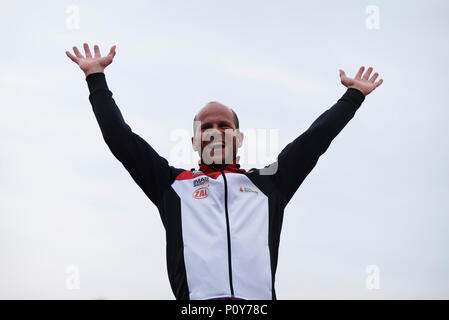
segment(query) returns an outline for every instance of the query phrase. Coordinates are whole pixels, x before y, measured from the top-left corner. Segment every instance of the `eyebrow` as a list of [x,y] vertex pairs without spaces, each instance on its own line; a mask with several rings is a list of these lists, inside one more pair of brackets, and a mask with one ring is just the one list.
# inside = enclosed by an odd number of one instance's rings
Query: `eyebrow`
[[[224,120],[222,120],[217,123],[220,125],[227,125],[231,127],[232,127],[232,126],[231,122]],[[201,128],[209,127],[212,125],[209,123],[203,123],[202,125],[201,123]]]

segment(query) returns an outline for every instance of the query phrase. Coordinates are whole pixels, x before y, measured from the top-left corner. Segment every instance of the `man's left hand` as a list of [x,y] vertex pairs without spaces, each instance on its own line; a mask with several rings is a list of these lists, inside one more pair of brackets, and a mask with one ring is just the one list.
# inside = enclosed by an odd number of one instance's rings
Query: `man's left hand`
[[375,81],[379,75],[376,71],[371,78],[369,78],[374,68],[370,67],[368,68],[364,75],[363,74],[365,68],[363,65],[359,70],[354,79],[347,76],[344,71],[340,69],[340,75],[341,83],[348,88],[354,88],[359,90],[366,96],[374,90],[383,83],[383,79],[381,79],[376,82]]

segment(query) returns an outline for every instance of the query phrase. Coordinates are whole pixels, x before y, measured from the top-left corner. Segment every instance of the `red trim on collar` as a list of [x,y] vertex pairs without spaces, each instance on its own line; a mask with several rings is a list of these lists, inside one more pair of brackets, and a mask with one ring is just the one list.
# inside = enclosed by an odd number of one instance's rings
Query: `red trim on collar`
[[209,174],[215,172],[220,172],[221,169],[225,172],[229,172],[242,173],[246,172],[246,170],[240,168],[240,164],[237,163],[238,159],[234,159],[232,163],[228,164],[212,164],[208,165],[201,162],[203,161],[199,160],[199,171],[204,172],[202,173]]
[[197,171],[192,170],[188,171],[184,171],[177,176],[175,180],[187,180],[194,179],[203,175],[206,175],[214,179],[221,175],[220,168],[225,173],[243,173],[247,170],[240,168],[240,164],[237,163],[238,159],[234,159],[234,160],[231,164],[223,165],[214,165],[216,164],[209,165],[203,164],[200,159],[198,162],[199,166],[199,170]]

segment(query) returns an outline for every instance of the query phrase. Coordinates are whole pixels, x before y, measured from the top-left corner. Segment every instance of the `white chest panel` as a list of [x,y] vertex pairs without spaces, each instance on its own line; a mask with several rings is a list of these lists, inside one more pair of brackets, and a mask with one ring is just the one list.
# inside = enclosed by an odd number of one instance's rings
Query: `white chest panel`
[[[171,185],[181,200],[181,211],[182,231],[184,247],[184,259],[189,289],[190,299],[204,299],[227,296],[231,296],[228,257],[228,246],[225,207],[225,186],[223,176],[219,175],[216,179],[202,175],[193,179],[177,180]],[[272,292],[270,257],[268,243],[268,198],[244,174],[236,173],[225,173],[227,184],[227,200],[230,232],[232,280],[235,296],[245,299],[272,299]],[[194,181],[206,177],[207,182],[194,186]]]

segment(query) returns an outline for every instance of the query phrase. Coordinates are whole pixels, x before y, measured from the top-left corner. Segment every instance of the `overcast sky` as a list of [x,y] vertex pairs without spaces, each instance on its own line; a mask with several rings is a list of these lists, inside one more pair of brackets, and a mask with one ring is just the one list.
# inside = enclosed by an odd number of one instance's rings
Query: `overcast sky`
[[[164,230],[157,210],[105,145],[88,99],[88,89],[83,72],[64,53],[85,42],[99,45],[103,54],[117,44],[116,60],[105,71],[107,82],[128,125],[173,164],[190,170],[197,162],[193,150],[185,161],[175,150],[190,150],[189,142],[194,114],[209,101],[219,101],[237,111],[243,132],[275,132],[274,154],[241,163],[244,169],[266,166],[287,145],[342,96],[346,89],[339,81],[338,68],[353,77],[361,65],[373,66],[385,83],[368,96],[354,117],[332,143],[286,208],[276,278],[278,299],[449,299],[449,162],[447,122],[449,1],[126,1],[123,5],[109,1],[0,1],[1,50],[0,63],[0,298],[7,299],[174,299],[166,271]],[[252,147],[245,143],[242,156]]]

